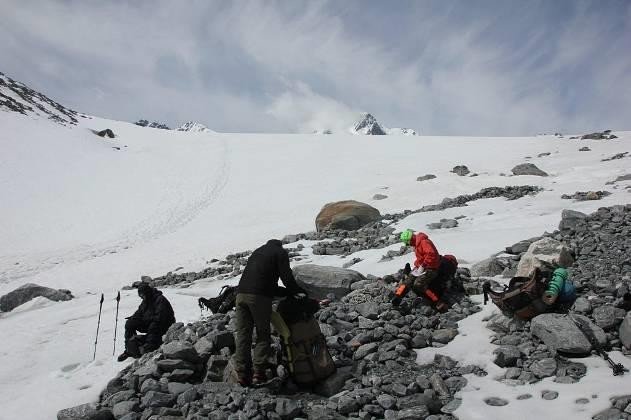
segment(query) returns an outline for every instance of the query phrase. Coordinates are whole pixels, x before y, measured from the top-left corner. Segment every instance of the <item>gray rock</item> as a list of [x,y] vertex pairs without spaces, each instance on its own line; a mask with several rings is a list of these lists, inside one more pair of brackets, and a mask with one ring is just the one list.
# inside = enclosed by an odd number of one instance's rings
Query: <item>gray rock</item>
[[506,400],[501,398],[495,397],[488,397],[490,398],[485,398],[484,401],[487,405],[494,406],[504,406],[510,403]]
[[286,398],[276,398],[275,412],[283,419],[289,419],[289,420],[297,418],[302,411],[302,407],[297,401]]
[[535,165],[531,163],[524,163],[516,166],[511,170],[513,174],[517,176],[522,175],[544,176],[545,177],[549,175],[546,172],[540,169]]
[[622,344],[627,349],[631,349],[631,312],[627,312],[625,317],[619,328],[619,337]]
[[367,302],[359,304],[355,308],[355,310],[365,317],[369,319],[374,320],[378,319],[379,312],[379,304],[375,302]]
[[613,329],[621,323],[627,313],[623,309],[619,308],[609,305],[604,305],[598,307],[594,309],[592,315],[596,324],[605,330],[609,330]]
[[98,411],[95,404],[90,403],[88,404],[84,404],[70,408],[65,409],[61,410],[57,413],[57,420],[89,420],[96,415]]
[[195,373],[193,370],[187,369],[176,369],[169,375],[168,380],[174,382],[184,382],[189,380]]
[[179,369],[193,369],[193,364],[184,360],[176,359],[163,359],[155,362],[158,368],[162,372],[172,372]]
[[417,407],[411,408],[399,411],[397,415],[397,420],[414,420],[423,419],[430,415],[429,409],[425,406],[419,406]]
[[386,394],[379,394],[377,397],[377,403],[383,408],[387,410],[392,409],[396,407],[397,402],[396,398],[390,395]]
[[592,420],[619,420],[623,418],[621,415],[622,415],[622,411],[616,408],[609,408],[598,413],[591,417]]
[[193,387],[193,385],[189,383],[169,382],[168,385],[168,392],[173,395],[178,396]]
[[165,358],[170,359],[179,359],[187,361],[193,363],[197,363],[199,360],[199,356],[192,345],[185,341],[173,341],[163,345],[161,349],[163,354]]
[[359,401],[352,396],[344,395],[339,398],[337,411],[344,415],[352,413],[359,410],[360,406]]
[[348,294],[351,290],[351,284],[365,279],[363,275],[356,271],[335,267],[307,264],[294,267],[293,272],[297,282],[300,286],[307,290],[310,297],[317,299],[325,299],[330,292],[338,299]]
[[28,283],[8,293],[0,298],[0,311],[4,312],[8,312],[21,305],[37,297],[44,297],[53,301],[66,301],[74,298],[69,290],[61,289],[54,289],[37,285],[38,284]]
[[524,277],[529,277],[535,268],[539,268],[545,271],[551,271],[558,267],[568,267],[572,265],[574,260],[570,251],[564,244],[550,237],[545,237],[531,244],[527,251],[521,258],[517,267],[517,276]]
[[374,194],[372,198],[374,200],[380,200],[387,199],[388,197],[387,195],[379,194]]
[[508,252],[512,253],[513,254],[517,254],[517,255],[522,253],[527,252],[528,249],[530,245],[533,241],[531,240],[523,240],[514,244],[510,247]]
[[323,381],[319,382],[314,388],[314,392],[319,395],[326,397],[330,397],[338,393],[343,388],[346,381],[352,377],[352,374],[348,370],[338,369],[338,371],[333,374]]
[[526,400],[532,398],[532,395],[527,393],[528,394],[522,394],[516,397],[517,400]]
[[554,391],[543,390],[541,395],[543,400],[553,400],[557,398],[559,394],[558,392]]
[[326,204],[321,210],[317,216],[315,221],[317,232],[326,229],[356,230],[367,224],[381,220],[381,214],[377,209],[367,204],[352,200],[343,201]]
[[447,229],[454,228],[458,226],[458,221],[454,219],[448,219],[442,222],[441,223],[441,228],[443,229]]
[[446,344],[453,340],[458,334],[458,330],[453,328],[446,328],[442,329],[438,329],[433,331],[432,336],[432,342]]
[[229,363],[230,359],[229,357],[220,355],[212,355],[209,359],[207,365],[206,373],[205,382],[220,382],[224,380],[225,374],[226,369]]
[[591,313],[592,309],[591,302],[590,304],[589,300],[583,297],[578,297],[580,298],[577,298],[573,306],[573,310],[576,312],[583,314],[587,314]]
[[586,214],[574,210],[564,209],[562,213],[561,221],[559,225],[559,230],[573,229],[579,224],[587,218]]
[[214,349],[214,345],[212,341],[210,341],[207,337],[203,337],[198,339],[196,343],[194,344],[194,348],[198,355],[199,355],[205,362],[212,353]]
[[456,174],[459,176],[465,176],[469,174],[471,172],[470,171],[467,166],[463,165],[458,165],[453,168],[451,172]]
[[545,358],[540,360],[535,361],[530,367],[531,372],[537,377],[540,378],[550,377],[554,375],[557,369],[557,361],[553,358]]
[[116,404],[112,407],[112,413],[116,419],[118,419],[132,412],[138,412],[140,409],[139,403],[137,399],[133,400],[123,401]]
[[506,346],[502,346],[494,350],[492,353],[496,355],[494,361],[495,364],[503,368],[516,366],[517,361],[520,360],[521,353],[518,347],[513,345],[508,345]]
[[431,174],[427,174],[422,176],[417,177],[417,181],[421,181],[420,182],[428,180],[435,179],[436,177],[435,175]]
[[354,360],[358,360],[362,359],[368,355],[372,353],[375,353],[378,349],[378,343],[370,343],[364,344],[358,347],[353,356]]
[[150,391],[141,398],[142,407],[146,408],[151,407],[171,407],[176,400],[175,396],[170,394],[154,391]]
[[[590,354],[592,347],[589,341],[572,320],[568,316],[561,314],[548,313],[539,315],[531,320],[531,333],[542,340],[548,348],[577,356]],[[607,340],[605,333],[603,329],[594,324],[585,316],[577,314],[573,317],[582,319],[587,323],[601,345],[605,345]]]
[[475,264],[471,267],[470,272],[472,277],[491,277],[502,274],[505,267],[499,263],[495,257],[490,257]]

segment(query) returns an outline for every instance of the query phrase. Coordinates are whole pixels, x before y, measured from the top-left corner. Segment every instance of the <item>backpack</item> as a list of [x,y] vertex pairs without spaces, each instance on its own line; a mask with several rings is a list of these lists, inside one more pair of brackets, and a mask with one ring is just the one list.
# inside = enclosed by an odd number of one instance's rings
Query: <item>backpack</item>
[[271,320],[275,330],[279,333],[286,358],[289,371],[296,383],[300,385],[312,385],[327,378],[336,371],[336,366],[330,354],[324,337],[317,321],[312,314],[306,316],[307,312],[303,312],[303,317],[297,317],[290,321],[284,319],[279,312],[273,310]]
[[523,320],[528,320],[538,315],[543,312],[540,299],[543,293],[546,289],[546,282],[540,270],[535,269],[531,277],[513,277],[510,281],[508,286],[504,286],[504,290],[498,291],[491,288],[490,282],[485,282],[483,286],[484,302],[486,304],[489,297],[496,306],[507,316],[514,316]]
[[217,297],[207,299],[202,297],[198,299],[198,304],[201,309],[208,309],[214,314],[220,313],[225,314],[235,308],[236,297],[238,292],[238,287],[234,286],[224,285],[221,289]]

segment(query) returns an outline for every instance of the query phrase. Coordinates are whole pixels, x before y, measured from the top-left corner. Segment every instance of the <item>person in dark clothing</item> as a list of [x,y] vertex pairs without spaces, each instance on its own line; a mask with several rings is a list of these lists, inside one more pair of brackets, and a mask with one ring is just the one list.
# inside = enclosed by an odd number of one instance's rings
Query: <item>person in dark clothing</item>
[[[236,340],[235,365],[240,385],[246,386],[266,381],[266,371],[271,341],[271,332],[270,321],[272,310],[272,300],[274,296],[295,296],[300,298],[306,295],[305,291],[298,286],[291,270],[287,251],[283,249],[281,241],[273,239],[254,251],[249,258],[239,283],[236,301]],[[255,327],[257,339],[252,358],[252,334]],[[278,286],[279,277],[287,289]]]
[[[157,349],[162,343],[162,337],[168,329],[175,321],[174,312],[170,303],[164,295],[158,290],[143,282],[138,288],[138,294],[142,301],[138,309],[132,316],[128,317],[125,326],[125,351],[118,357],[118,361],[122,361],[130,357],[137,358],[146,353]],[[138,335],[137,332],[144,333],[144,335]]]

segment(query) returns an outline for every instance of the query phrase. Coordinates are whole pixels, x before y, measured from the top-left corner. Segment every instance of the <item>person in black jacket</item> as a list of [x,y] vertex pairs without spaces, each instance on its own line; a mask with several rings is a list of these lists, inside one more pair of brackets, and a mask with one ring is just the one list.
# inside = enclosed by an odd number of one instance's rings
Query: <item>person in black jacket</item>
[[[164,295],[158,290],[143,282],[138,288],[138,294],[142,301],[138,309],[132,316],[128,317],[125,326],[125,351],[118,357],[118,361],[122,361],[130,357],[136,358],[146,353],[157,349],[162,343],[162,337],[168,329],[175,321],[174,312],[170,303]],[[137,332],[146,333],[145,335],[138,335]]]
[[[271,337],[270,319],[272,311],[272,300],[274,296],[291,296],[304,297],[306,292],[297,285],[290,267],[288,253],[282,246],[281,240],[272,239],[254,251],[249,258],[239,283],[236,301],[236,339],[235,366],[240,384],[245,386],[264,382],[266,378],[267,359],[270,351]],[[257,339],[252,359],[252,334],[255,327]],[[287,289],[278,286],[279,277]]]

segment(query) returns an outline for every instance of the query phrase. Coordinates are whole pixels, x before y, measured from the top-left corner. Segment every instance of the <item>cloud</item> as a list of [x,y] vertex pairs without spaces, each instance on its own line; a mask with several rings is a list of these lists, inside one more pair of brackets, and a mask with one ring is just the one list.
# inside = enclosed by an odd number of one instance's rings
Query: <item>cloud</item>
[[297,127],[299,132],[310,133],[319,130],[331,130],[335,132],[345,132],[358,118],[359,112],[353,110],[348,106],[332,98],[314,93],[310,87],[303,83],[297,83],[274,99],[266,112],[277,120],[282,122],[289,127]]
[[142,117],[161,120],[174,125],[194,118],[219,131],[305,131],[346,126],[359,110],[371,112],[385,125],[413,127],[427,134],[496,135],[519,135],[556,131],[580,132],[598,128],[630,129],[631,96],[622,94],[631,87],[631,58],[628,53],[631,42],[631,4],[623,2],[549,1],[517,2],[490,1],[473,4],[463,1],[399,2],[394,4],[368,1],[233,1],[193,1],[183,4],[165,1],[139,2],[50,1],[36,3],[6,0],[0,4],[2,70],[78,110],[110,118],[133,120]]

